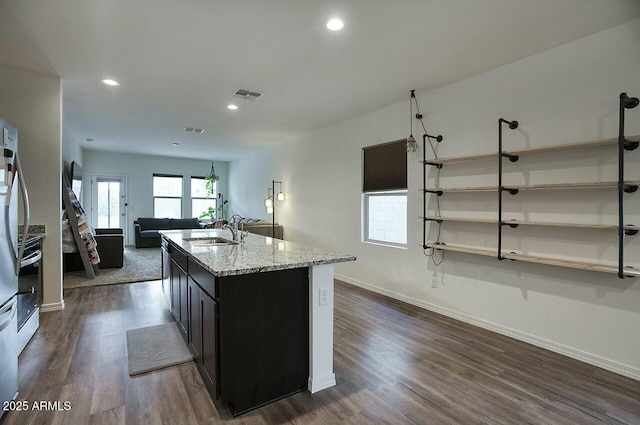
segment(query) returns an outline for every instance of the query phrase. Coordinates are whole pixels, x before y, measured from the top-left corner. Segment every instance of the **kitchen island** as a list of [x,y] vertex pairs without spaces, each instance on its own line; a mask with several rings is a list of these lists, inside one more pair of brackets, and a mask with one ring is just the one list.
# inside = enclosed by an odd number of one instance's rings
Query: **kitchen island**
[[237,415],[303,390],[313,393],[335,385],[333,366],[333,263],[354,261],[355,257],[334,252],[252,234],[247,235],[242,243],[228,243],[218,238],[232,239],[229,230],[181,230],[161,231],[163,254],[163,287],[171,310],[195,359],[198,368],[213,399],[228,407],[233,415]]

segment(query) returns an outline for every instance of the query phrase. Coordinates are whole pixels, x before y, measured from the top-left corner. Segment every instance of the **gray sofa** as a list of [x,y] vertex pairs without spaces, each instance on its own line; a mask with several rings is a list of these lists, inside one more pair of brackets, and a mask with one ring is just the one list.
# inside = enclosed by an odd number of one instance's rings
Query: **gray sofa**
[[161,243],[160,230],[196,229],[204,227],[200,223],[198,218],[177,219],[163,218],[139,218],[134,222],[135,242],[135,248],[159,247]]

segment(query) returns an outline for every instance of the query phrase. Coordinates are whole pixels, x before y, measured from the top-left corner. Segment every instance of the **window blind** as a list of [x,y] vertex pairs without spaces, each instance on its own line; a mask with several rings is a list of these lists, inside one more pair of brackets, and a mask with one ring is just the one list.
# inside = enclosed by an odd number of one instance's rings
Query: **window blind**
[[402,139],[397,141],[387,143],[363,148],[363,192],[393,190],[407,190],[407,154],[405,146],[406,140]]

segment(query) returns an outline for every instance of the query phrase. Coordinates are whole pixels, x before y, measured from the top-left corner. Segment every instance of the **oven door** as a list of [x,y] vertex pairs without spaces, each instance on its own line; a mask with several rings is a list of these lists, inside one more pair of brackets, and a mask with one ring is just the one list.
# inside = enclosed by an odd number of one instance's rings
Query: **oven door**
[[18,281],[18,299],[17,328],[19,332],[25,324],[36,311],[41,300],[41,271],[40,262],[42,258],[42,253],[38,243],[34,247],[25,251],[25,255],[21,261],[21,266]]

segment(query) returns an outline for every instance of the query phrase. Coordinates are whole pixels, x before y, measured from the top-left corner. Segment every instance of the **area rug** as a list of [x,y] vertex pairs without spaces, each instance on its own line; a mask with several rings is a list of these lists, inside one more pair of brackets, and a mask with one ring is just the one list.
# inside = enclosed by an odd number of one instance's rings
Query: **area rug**
[[150,248],[136,249],[132,247],[126,247],[124,253],[124,266],[120,268],[98,269],[95,279],[87,279],[85,270],[64,273],[63,282],[63,287],[66,289],[82,287],[126,283],[137,282],[161,279],[161,248]]
[[191,361],[193,358],[186,345],[175,322],[126,331],[127,345],[129,375],[135,375]]

